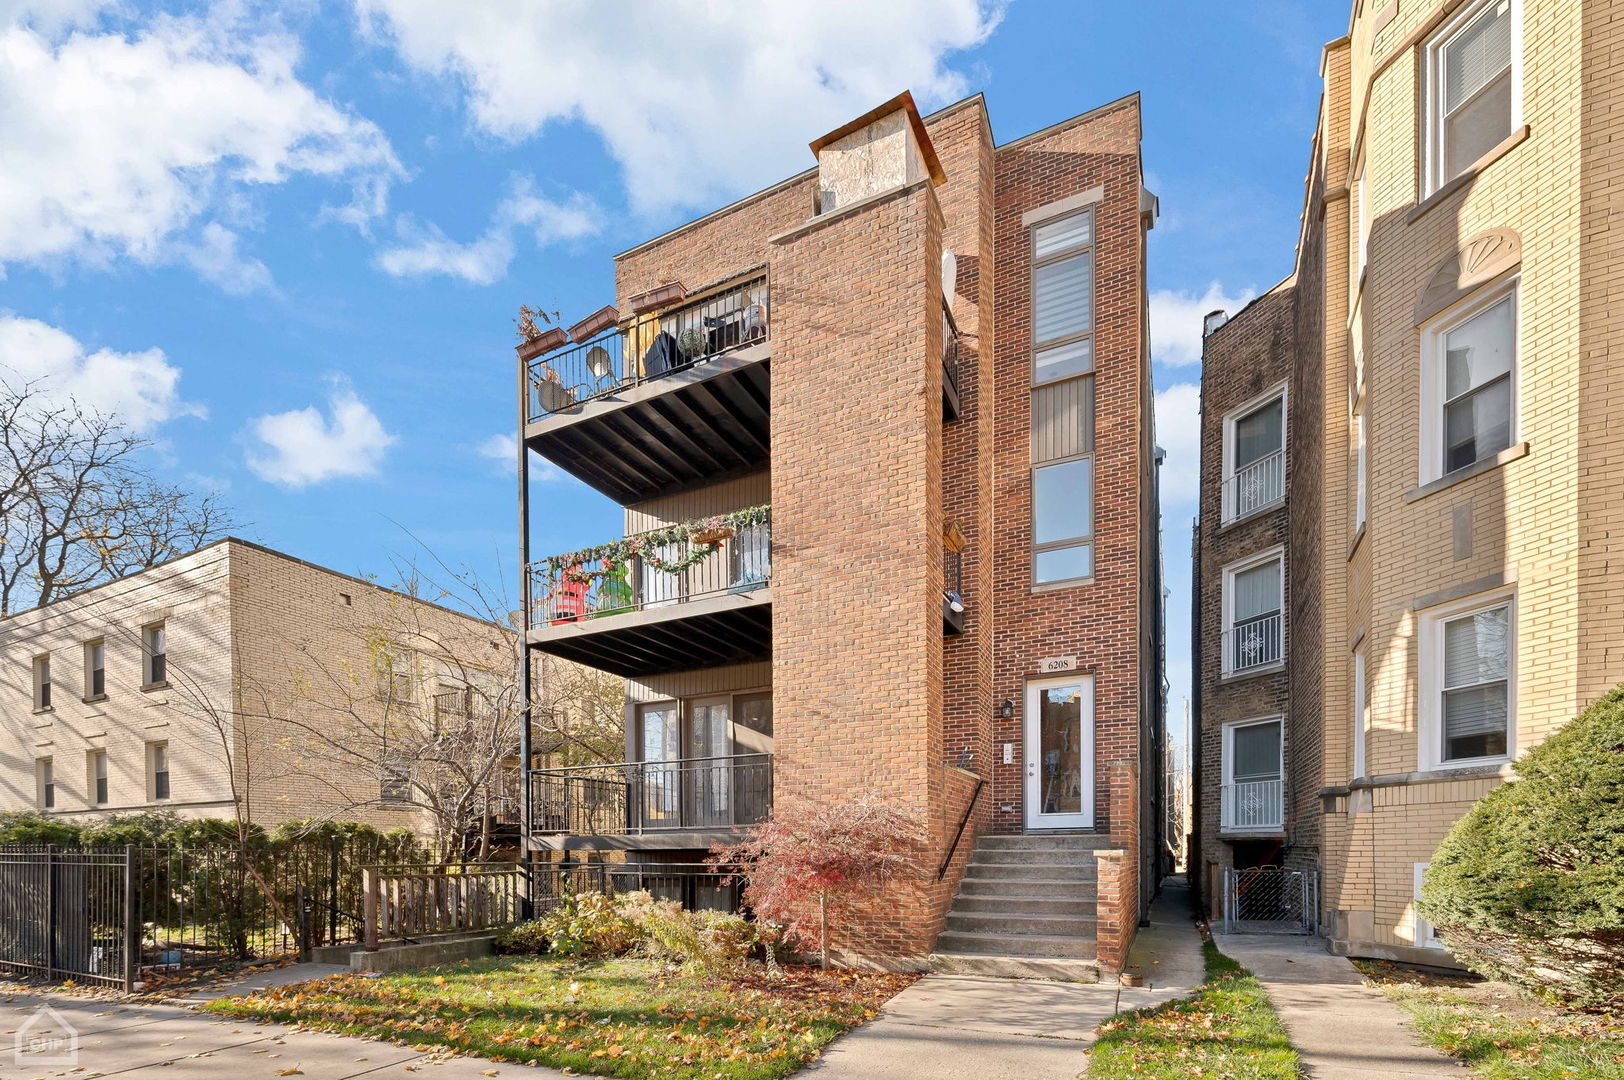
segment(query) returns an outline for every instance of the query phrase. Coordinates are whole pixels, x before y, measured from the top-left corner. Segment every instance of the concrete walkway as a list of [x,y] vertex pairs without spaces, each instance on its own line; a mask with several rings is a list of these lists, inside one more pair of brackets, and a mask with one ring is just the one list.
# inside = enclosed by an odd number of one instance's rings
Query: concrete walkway
[[[175,1005],[123,1005],[109,1001],[63,995],[19,992],[0,995],[0,1078],[11,1078],[164,1077],[173,1080],[219,1080],[223,1077],[253,1078],[297,1075],[313,1080],[336,1080],[416,1073],[442,1080],[471,1080],[494,1076],[562,1078],[563,1072],[467,1057],[446,1060],[387,1043],[213,1017]],[[33,1040],[67,1032],[69,1025],[78,1038],[75,1060],[49,1063],[44,1055],[26,1053]],[[39,1011],[49,1005],[55,1015]]]
[[918,1080],[1071,1080],[1087,1070],[1086,1049],[1093,1043],[1098,1026],[1119,1012],[1130,1011],[1188,993],[1205,976],[1199,937],[1191,920],[1187,889],[1176,883],[1164,889],[1152,910],[1152,926],[1141,931],[1126,968],[1142,973],[1146,985],[1130,989],[1111,983],[1085,984],[954,975],[928,975],[890,1001],[875,1020],[835,1041],[820,1059],[801,1074],[812,1080]]
[[1214,939],[1221,951],[1253,972],[1263,984],[1312,1080],[1428,1080],[1468,1076],[1460,1062],[1422,1045],[1410,1030],[1407,1014],[1375,988],[1367,986],[1348,959],[1328,954],[1321,939],[1270,935],[1219,935]]

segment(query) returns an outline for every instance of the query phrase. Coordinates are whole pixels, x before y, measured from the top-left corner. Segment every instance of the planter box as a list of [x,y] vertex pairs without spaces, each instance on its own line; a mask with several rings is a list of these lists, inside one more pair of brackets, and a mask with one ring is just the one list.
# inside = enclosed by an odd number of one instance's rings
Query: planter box
[[536,338],[525,342],[516,347],[516,351],[521,361],[528,362],[536,357],[553,350],[568,342],[570,336],[561,328],[555,327],[549,329]]
[[618,310],[611,304],[600,309],[569,328],[569,337],[576,342],[583,342],[614,325],[619,321]]
[[717,544],[736,535],[735,529],[725,526],[712,529],[697,530],[690,535],[690,540],[697,544]]
[[631,297],[628,301],[628,307],[635,313],[641,313],[651,309],[668,305],[684,299],[687,294],[686,287],[679,282],[669,282]]

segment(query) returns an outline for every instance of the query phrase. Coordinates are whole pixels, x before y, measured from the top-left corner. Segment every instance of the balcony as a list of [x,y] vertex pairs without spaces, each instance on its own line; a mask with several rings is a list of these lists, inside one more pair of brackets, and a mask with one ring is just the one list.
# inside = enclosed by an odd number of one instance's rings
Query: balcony
[[1225,482],[1222,495],[1224,524],[1252,515],[1282,501],[1285,496],[1285,450],[1279,450],[1238,468]]
[[761,506],[708,520],[690,522],[544,560],[530,567],[531,610],[530,643],[539,650],[628,678],[761,660],[771,656],[771,531],[769,507]]
[[1222,634],[1222,674],[1226,676],[1238,675],[1279,665],[1284,660],[1284,613],[1277,612],[1242,621]]
[[1284,785],[1281,779],[1224,784],[1221,789],[1221,831],[1227,833],[1275,833],[1283,830]]
[[761,470],[767,464],[769,448],[769,334],[767,277],[760,270],[684,298],[679,306],[641,312],[569,348],[537,356],[525,365],[525,441],[539,455],[623,505]]
[[584,846],[583,839],[610,846],[665,847],[707,846],[738,829],[764,820],[772,810],[773,756],[770,752],[649,762],[632,762],[537,770],[531,776],[536,835],[550,847]]
[[958,419],[961,414],[960,391],[959,336],[949,308],[944,301],[942,312],[943,420],[950,421]]

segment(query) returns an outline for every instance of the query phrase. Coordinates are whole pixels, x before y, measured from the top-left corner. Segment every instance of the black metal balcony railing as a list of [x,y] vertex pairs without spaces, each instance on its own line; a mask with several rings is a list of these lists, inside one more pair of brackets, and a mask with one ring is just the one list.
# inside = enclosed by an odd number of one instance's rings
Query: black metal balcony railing
[[712,551],[676,574],[657,569],[654,559],[669,566],[688,562],[697,542],[688,538],[650,546],[649,555],[598,559],[595,566],[563,565],[558,558],[531,565],[532,625],[543,626],[654,608],[723,594],[745,594],[768,585],[771,574],[771,518],[739,529],[715,545],[701,544]]
[[762,272],[668,311],[635,317],[627,324],[613,328],[581,344],[536,358],[529,363],[527,416],[531,422],[574,406],[679,371],[740,346],[767,340],[769,327],[767,278]]
[[944,301],[942,309],[942,359],[944,384],[953,402],[958,402],[960,387],[959,380],[960,374],[958,333],[949,308]]
[[539,834],[616,835],[676,830],[732,827],[760,823],[770,813],[772,802],[772,754],[760,753],[647,762],[628,762],[533,771],[532,794],[535,818],[534,831]]

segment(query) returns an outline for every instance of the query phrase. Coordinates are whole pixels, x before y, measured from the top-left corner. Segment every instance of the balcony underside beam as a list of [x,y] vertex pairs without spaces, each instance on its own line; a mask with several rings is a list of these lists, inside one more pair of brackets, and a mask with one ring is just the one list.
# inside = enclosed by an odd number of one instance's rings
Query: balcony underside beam
[[526,430],[526,444],[547,461],[623,505],[711,484],[720,480],[761,470],[768,464],[770,379],[768,345],[751,346],[611,395],[588,401],[530,424]]
[[594,619],[590,618],[535,628],[529,636],[531,646],[543,652],[629,678],[764,660],[771,657],[771,620],[770,589],[763,588],[746,593],[717,596]]

